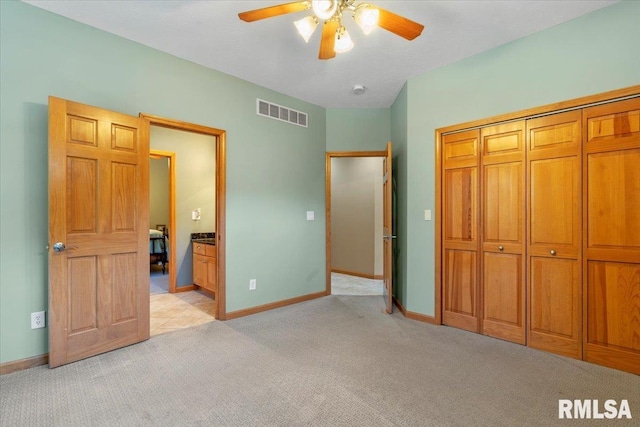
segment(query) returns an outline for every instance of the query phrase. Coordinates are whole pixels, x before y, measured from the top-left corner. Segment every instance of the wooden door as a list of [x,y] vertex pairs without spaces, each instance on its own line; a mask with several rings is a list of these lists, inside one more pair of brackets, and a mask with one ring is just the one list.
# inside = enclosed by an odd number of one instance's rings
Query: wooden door
[[528,241],[527,249],[528,271],[528,329],[527,343],[531,347],[578,359],[582,357],[582,293],[581,275],[582,225],[581,144],[581,110],[527,120],[527,197],[528,213],[527,217]]
[[141,119],[61,99],[49,97],[49,366],[54,367],[138,342],[149,338],[148,180],[149,156],[148,136],[141,124]]
[[442,318],[443,324],[475,332],[480,332],[478,282],[478,183],[479,133],[477,129],[443,136],[443,171],[442,216],[443,224],[441,237],[443,244],[442,268],[443,276],[442,293],[443,297]]
[[393,239],[394,239],[392,223],[392,146],[390,141],[387,145],[386,156],[383,161],[383,251],[383,275],[384,279],[383,296],[385,302],[386,312],[390,314],[393,312],[393,284],[392,280],[393,254]]
[[510,123],[486,127],[481,130],[481,175],[482,249],[481,275],[482,279],[482,334],[522,344],[526,343],[525,318],[525,230],[524,217],[525,191],[525,162],[524,121]]
[[583,274],[585,278],[583,291],[585,296],[583,308],[586,316],[584,324],[584,360],[640,374],[640,98],[585,109],[583,115],[583,137],[585,142],[583,152],[584,199],[583,203],[584,219],[583,228],[585,232]]

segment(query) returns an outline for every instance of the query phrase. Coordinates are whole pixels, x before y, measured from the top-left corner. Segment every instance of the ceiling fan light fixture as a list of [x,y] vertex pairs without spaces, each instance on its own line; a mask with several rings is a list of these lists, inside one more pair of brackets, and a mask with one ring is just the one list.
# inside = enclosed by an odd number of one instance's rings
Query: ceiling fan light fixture
[[326,20],[330,19],[336,12],[338,8],[338,0],[312,0],[312,8],[313,12],[319,19]]
[[294,26],[295,25],[299,33],[307,43],[314,32],[318,24],[318,19],[312,15],[294,22]]
[[344,53],[349,51],[355,46],[348,32],[344,27],[340,27],[336,33],[335,40],[334,51],[337,53]]
[[366,35],[370,34],[378,25],[379,17],[379,10],[370,6],[370,5],[365,3],[358,6],[355,11],[353,16],[356,23],[360,26],[364,33]]

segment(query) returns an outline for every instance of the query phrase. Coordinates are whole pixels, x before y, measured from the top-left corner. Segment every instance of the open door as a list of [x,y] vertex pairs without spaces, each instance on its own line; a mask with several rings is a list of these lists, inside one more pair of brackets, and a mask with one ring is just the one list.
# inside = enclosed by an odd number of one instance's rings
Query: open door
[[393,289],[392,276],[393,254],[393,239],[397,238],[392,233],[392,193],[393,189],[392,178],[392,147],[391,142],[388,142],[386,156],[383,163],[383,234],[384,238],[383,251],[383,274],[384,278],[383,295],[386,307],[386,312],[390,314],[393,312]]
[[148,212],[149,137],[143,119],[51,97],[49,104],[49,367],[54,367],[149,339]]

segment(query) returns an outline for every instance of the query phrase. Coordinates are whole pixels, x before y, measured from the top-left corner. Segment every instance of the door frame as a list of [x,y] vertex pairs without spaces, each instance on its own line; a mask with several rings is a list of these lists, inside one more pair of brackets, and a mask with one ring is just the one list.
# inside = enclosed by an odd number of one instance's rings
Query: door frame
[[170,232],[173,236],[169,235],[169,278],[168,289],[169,293],[175,293],[179,291],[176,285],[177,278],[176,257],[176,239],[174,238],[176,234],[176,153],[174,152],[152,149],[150,147],[150,158],[156,157],[169,159],[169,174],[168,178],[169,182],[168,187],[169,195],[169,228]]
[[325,196],[326,242],[326,288],[325,295],[331,295],[331,158],[357,158],[376,157],[387,158],[387,153],[386,149],[381,151],[350,151],[326,152]]
[[[226,320],[227,315],[226,310],[226,217],[226,130],[219,129],[144,113],[138,114],[144,121],[145,137],[150,138],[150,125],[216,137],[216,218],[217,276],[218,291],[215,300],[216,307],[215,318],[219,320]],[[186,291],[196,289],[192,286],[185,286],[176,289],[176,291]],[[175,230],[175,215],[170,221],[170,230]],[[176,268],[170,266],[170,273],[175,272]],[[175,249],[170,256],[175,257]]]

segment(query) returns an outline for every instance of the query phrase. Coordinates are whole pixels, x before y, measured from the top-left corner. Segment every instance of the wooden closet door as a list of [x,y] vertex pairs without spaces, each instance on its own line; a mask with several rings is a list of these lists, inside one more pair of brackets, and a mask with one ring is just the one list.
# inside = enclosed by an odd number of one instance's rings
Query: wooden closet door
[[443,252],[442,260],[443,288],[443,324],[479,333],[478,261],[478,153],[479,132],[474,130],[443,136],[443,196],[442,210],[443,226],[442,230]]
[[525,154],[524,132],[525,122],[520,121],[487,127],[481,130],[482,169],[481,173],[482,235],[481,264],[482,276],[482,333],[491,336],[525,345],[525,263],[524,252]]
[[528,266],[528,333],[527,342],[531,347],[575,358],[582,358],[581,332],[582,322],[581,262],[582,228],[581,143],[581,110],[527,120],[527,198],[528,214],[527,218],[528,240],[527,252]]
[[584,196],[584,229],[586,233],[584,244],[584,310],[586,317],[584,324],[584,359],[591,362],[640,374],[640,98],[585,109],[583,115],[583,137],[585,141],[583,156]]

